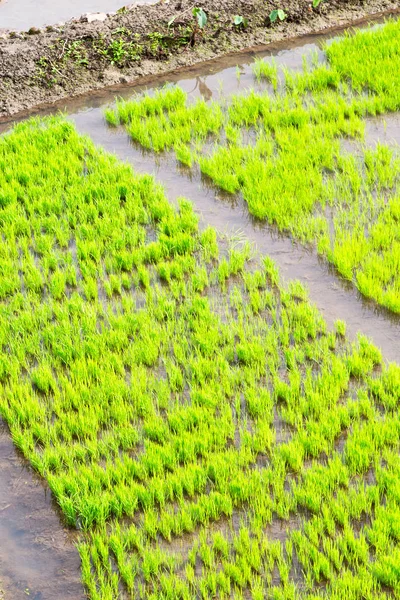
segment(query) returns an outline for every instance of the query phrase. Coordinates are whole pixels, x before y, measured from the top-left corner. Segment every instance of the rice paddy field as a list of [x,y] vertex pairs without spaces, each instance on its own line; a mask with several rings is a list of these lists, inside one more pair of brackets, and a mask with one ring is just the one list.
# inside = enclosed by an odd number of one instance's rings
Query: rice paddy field
[[172,200],[151,172],[139,173],[126,162],[98,146],[65,114],[34,118],[16,124],[0,137],[0,415],[17,450],[50,490],[64,525],[73,535],[84,593],[91,600],[147,599],[152,600],[232,599],[273,600],[385,600],[400,598],[400,353],[390,353],[390,331],[396,347],[400,304],[400,154],[396,143],[366,144],[368,124],[373,116],[395,116],[400,108],[400,22],[392,21],[338,38],[304,60],[301,69],[290,69],[270,59],[256,59],[252,66],[253,89],[213,100],[193,99],[179,86],[169,86],[114,103],[103,111],[110,136],[128,134],[134,143],[125,152],[142,152],[146,162],[170,155],[189,180],[198,174],[225,198],[242,203],[247,213],[285,239],[319,255],[322,264],[334,266],[332,277],[358,291],[357,311],[364,297],[385,322],[389,340],[381,350],[360,327],[357,336],[340,313],[328,322],[300,279],[283,280],[276,262],[241,231],[229,234],[205,222],[189,196]]
[[398,62],[400,54],[398,22],[393,22],[378,31],[363,31],[331,43],[326,48],[326,62],[305,63],[301,74],[284,70],[280,77],[276,64],[260,60],[253,63],[254,77],[270,81],[273,94],[250,93],[231,98],[224,106],[200,102],[188,107],[185,95],[179,88],[161,93],[155,97],[119,102],[116,108],[107,110],[106,117],[110,125],[124,124],[133,140],[157,152],[173,147],[178,160],[191,167],[194,161],[199,163],[201,171],[228,193],[241,192],[252,214],[273,224],[304,242],[315,244],[320,254],[334,264],[340,274],[356,284],[361,293],[396,313],[400,312],[399,272],[396,258],[398,238],[396,208],[398,204],[397,189],[400,163],[395,151],[380,144],[374,149],[366,149],[357,160],[352,153],[342,151],[341,138],[363,139],[365,116],[399,110],[399,91]]

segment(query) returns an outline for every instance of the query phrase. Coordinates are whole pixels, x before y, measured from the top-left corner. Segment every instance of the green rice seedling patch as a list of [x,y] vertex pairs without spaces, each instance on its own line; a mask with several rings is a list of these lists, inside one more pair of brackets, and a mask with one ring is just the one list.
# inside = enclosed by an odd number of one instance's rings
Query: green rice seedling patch
[[[379,351],[362,335],[354,342],[347,340],[343,321],[330,331],[298,281],[283,287],[272,259],[257,257],[248,243],[240,237],[230,244],[222,241],[211,227],[201,230],[191,204],[183,198],[174,209],[150,176],[135,176],[130,168],[94,146],[62,118],[26,121],[0,140],[1,246],[0,340],[0,415],[7,421],[14,443],[48,484],[68,526],[79,530],[83,581],[90,599],[146,598],[153,599],[232,598],[383,598],[400,593],[397,564],[400,466],[399,366],[385,364]],[[398,208],[391,202],[379,215],[372,240],[379,241],[379,223]]]
[[121,124],[126,126],[132,139],[147,149],[153,149],[158,152],[174,147],[184,163],[191,166],[191,158],[185,145],[194,140],[200,145],[210,134],[217,134],[221,128],[223,120],[222,110],[217,103],[208,104],[203,100],[199,100],[192,106],[186,107],[186,95],[180,88],[176,87],[162,91],[156,91],[154,97],[148,96],[140,103],[132,103],[118,102],[118,111],[106,110],[105,116],[108,123],[113,126]]
[[[341,144],[343,137],[363,141],[365,118],[399,110],[400,86],[397,67],[400,57],[400,22],[390,21],[381,27],[362,31],[340,38],[325,47],[327,64],[304,64],[302,73],[284,70],[284,81],[281,85],[276,64],[257,60],[254,64],[255,77],[272,83],[272,94],[251,92],[235,96],[221,104],[188,104],[184,93],[178,88],[158,92],[156,99],[145,96],[129,101],[121,101],[105,113],[110,125],[124,124],[136,142],[156,151],[173,149],[178,160],[189,166],[197,164],[203,174],[228,193],[242,195],[253,215],[272,224],[305,244],[312,244],[321,255],[335,266],[340,275],[353,282],[364,295],[392,311],[400,313],[400,295],[396,201],[399,193],[400,157],[398,149],[378,144],[372,150],[365,147],[357,157],[343,150]],[[198,108],[208,112],[206,130],[201,116],[198,120],[199,130],[191,123]],[[148,102],[156,103],[161,119],[145,116]],[[176,95],[180,106],[170,106],[170,98]],[[184,132],[174,125],[185,122]],[[139,136],[130,129],[142,131]]]

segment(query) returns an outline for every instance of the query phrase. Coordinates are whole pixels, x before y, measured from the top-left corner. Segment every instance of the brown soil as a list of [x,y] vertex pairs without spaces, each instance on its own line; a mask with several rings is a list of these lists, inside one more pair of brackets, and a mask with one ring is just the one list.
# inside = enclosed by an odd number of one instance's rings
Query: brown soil
[[[166,0],[155,5],[135,6],[108,17],[105,21],[88,23],[78,19],[59,27],[48,27],[44,32],[32,28],[29,33],[4,32],[0,38],[0,118],[5,119],[13,114],[108,86],[143,81],[146,77],[174,71],[184,67],[228,53],[346,24],[354,24],[369,16],[399,12],[398,2],[394,0],[322,0],[318,8],[313,10],[311,0],[216,0]],[[192,12],[194,6],[203,8],[208,18],[206,26],[201,31]],[[268,14],[277,7],[285,9],[288,17],[282,22],[270,23]],[[246,28],[233,26],[233,17],[238,14],[249,21]],[[169,27],[168,22],[175,17]]]

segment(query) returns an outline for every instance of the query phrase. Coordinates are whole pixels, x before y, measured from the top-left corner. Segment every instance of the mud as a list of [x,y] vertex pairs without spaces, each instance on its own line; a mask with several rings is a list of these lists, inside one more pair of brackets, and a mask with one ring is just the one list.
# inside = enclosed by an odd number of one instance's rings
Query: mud
[[[0,133],[16,122],[24,119],[32,115],[44,116],[58,111],[74,113],[84,110],[102,107],[117,97],[129,99],[133,93],[138,94],[150,89],[159,88],[167,84],[177,84],[188,93],[189,100],[200,96],[207,100],[213,99],[220,100],[228,95],[243,91],[250,88],[260,91],[266,88],[265,84],[257,82],[254,77],[251,66],[255,58],[264,58],[273,57],[277,64],[295,70],[302,70],[302,57],[313,52],[318,52],[321,61],[325,55],[319,47],[320,43],[335,37],[346,28],[334,28],[330,33],[307,35],[292,39],[270,44],[259,49],[250,49],[237,53],[228,54],[216,59],[204,62],[167,74],[156,76],[142,77],[132,85],[121,84],[92,91],[86,94],[71,98],[58,100],[51,104],[40,105],[32,109],[20,112],[16,115],[0,118]],[[382,19],[377,18],[377,23]]]
[[72,533],[63,527],[50,492],[39,478],[18,454],[14,447],[7,427],[0,421],[0,600],[22,600],[28,597],[34,600],[82,600],[86,597],[80,582],[80,561],[78,552],[73,544],[75,539]]
[[[61,27],[51,27],[44,31],[30,30],[31,35],[22,33],[3,34],[0,44],[0,118],[47,103],[117,84],[139,82],[145,77],[173,72],[178,69],[249,47],[286,40],[292,37],[329,29],[335,26],[354,24],[372,15],[395,13],[399,11],[398,3],[392,0],[327,0],[314,10],[310,0],[286,0],[284,8],[288,16],[284,22],[271,24],[268,18],[269,12],[277,6],[275,0],[216,0],[210,4],[207,0],[166,0],[155,5],[133,6],[98,23],[70,22]],[[193,6],[202,7],[209,17],[205,28],[200,31],[192,14]],[[239,29],[233,25],[233,18],[237,14],[248,20],[248,27]],[[117,51],[118,44],[122,44],[123,52]],[[173,17],[175,22],[167,26]]]

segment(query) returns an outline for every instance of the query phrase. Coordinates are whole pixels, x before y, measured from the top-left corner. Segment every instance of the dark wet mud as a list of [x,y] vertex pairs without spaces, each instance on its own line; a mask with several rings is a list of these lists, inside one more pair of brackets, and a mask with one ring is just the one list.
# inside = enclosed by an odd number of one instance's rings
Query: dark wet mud
[[83,600],[85,596],[80,580],[80,560],[78,552],[73,544],[74,538],[70,531],[63,527],[49,491],[41,480],[18,454],[13,444],[7,427],[0,419],[0,599],[11,600],[24,600],[28,597],[33,600]]

